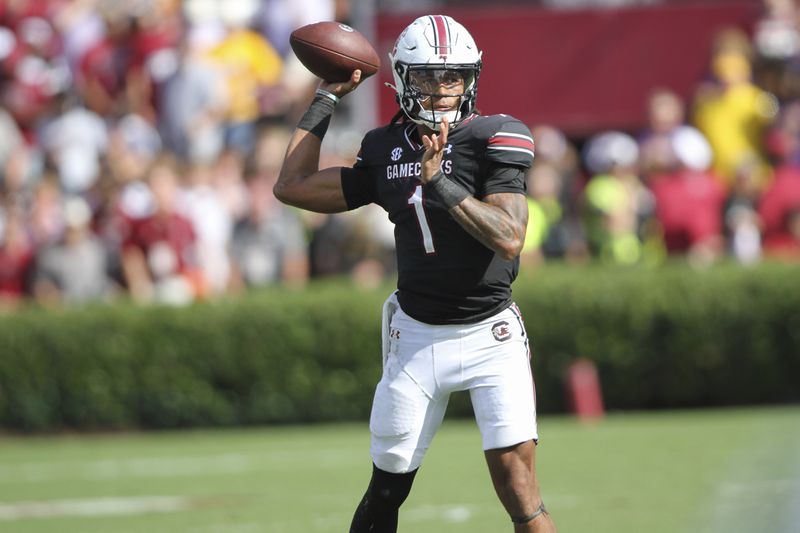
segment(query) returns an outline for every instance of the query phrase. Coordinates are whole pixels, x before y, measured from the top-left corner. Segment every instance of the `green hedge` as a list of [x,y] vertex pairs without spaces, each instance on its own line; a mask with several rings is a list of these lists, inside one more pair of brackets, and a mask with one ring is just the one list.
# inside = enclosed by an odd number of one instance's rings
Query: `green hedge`
[[[197,304],[188,308],[138,307],[126,304],[67,311],[28,309],[0,318],[0,428],[29,431],[230,425],[365,419],[369,412],[372,393],[380,373],[380,307],[391,286],[364,292],[343,282],[316,283],[304,290],[270,290],[229,301]],[[565,404],[562,381],[565,368],[577,356],[589,357],[597,363],[608,408],[653,408],[800,401],[800,277],[797,266],[764,265],[751,269],[723,265],[699,273],[678,265],[652,270],[552,267],[524,272],[515,285],[515,297],[525,317],[533,348],[540,412],[562,412]],[[461,396],[451,404],[451,414],[468,414],[469,404]]]

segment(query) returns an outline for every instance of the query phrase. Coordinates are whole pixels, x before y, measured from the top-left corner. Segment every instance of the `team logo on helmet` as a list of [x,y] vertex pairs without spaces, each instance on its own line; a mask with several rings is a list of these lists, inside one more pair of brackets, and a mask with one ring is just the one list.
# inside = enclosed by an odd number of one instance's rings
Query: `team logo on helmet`
[[492,333],[494,337],[497,341],[502,342],[510,339],[512,336],[508,321],[501,321],[496,323],[492,327]]

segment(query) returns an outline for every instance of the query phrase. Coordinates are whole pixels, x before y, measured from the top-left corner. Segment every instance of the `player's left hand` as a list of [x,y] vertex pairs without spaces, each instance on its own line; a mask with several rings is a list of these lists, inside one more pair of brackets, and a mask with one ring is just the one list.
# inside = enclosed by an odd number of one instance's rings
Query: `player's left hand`
[[423,135],[422,139],[425,150],[422,160],[421,179],[422,183],[428,183],[440,169],[442,160],[447,144],[447,140],[449,128],[449,121],[444,117],[440,123],[439,134]]

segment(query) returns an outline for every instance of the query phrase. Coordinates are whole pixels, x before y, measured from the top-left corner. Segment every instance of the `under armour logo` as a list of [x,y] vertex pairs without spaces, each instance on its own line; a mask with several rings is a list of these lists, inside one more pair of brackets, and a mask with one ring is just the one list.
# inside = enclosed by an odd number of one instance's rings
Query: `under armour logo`
[[448,156],[452,151],[452,144],[450,144],[448,143],[444,149],[445,152]]
[[401,147],[397,147],[393,149],[391,153],[391,157],[392,161],[396,161],[400,159],[402,157],[402,153],[403,151]]

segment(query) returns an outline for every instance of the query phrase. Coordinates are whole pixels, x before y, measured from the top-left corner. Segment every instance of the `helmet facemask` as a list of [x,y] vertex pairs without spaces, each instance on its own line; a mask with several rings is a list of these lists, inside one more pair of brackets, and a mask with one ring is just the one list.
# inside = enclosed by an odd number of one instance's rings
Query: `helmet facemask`
[[[454,126],[458,124],[474,111],[477,94],[477,83],[481,67],[480,63],[464,65],[437,64],[407,65],[397,62],[396,68],[401,79],[402,92],[398,90],[397,101],[407,116],[416,123],[424,125],[432,129],[437,129],[443,118],[447,118],[448,122]],[[436,110],[436,104],[443,98],[452,98],[457,97],[460,102],[449,110]]]

